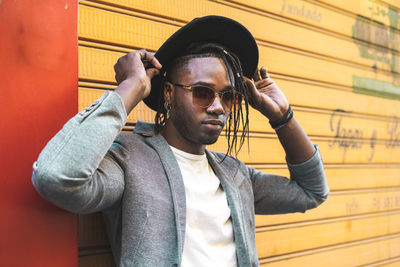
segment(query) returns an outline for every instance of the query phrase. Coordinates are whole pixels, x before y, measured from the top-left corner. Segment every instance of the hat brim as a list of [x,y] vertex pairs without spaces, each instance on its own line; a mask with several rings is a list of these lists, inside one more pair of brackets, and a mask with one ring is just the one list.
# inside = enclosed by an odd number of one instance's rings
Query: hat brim
[[148,97],[143,100],[147,106],[156,111],[158,107],[160,95],[162,92],[161,84],[163,75],[169,64],[184,51],[186,47],[195,42],[210,42],[217,43],[227,48],[231,51],[236,54],[240,61],[243,73],[246,77],[252,77],[257,69],[259,56],[257,44],[251,33],[241,24],[229,18],[213,15],[194,19],[176,32],[168,38],[155,54],[155,56],[163,66],[160,74],[154,77],[151,82],[151,91]]

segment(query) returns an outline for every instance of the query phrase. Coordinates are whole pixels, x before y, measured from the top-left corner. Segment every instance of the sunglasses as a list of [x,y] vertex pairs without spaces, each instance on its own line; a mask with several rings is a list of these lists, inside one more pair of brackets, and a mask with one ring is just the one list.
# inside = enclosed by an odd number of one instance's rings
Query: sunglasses
[[225,109],[231,110],[234,105],[239,106],[243,98],[242,94],[236,91],[232,90],[226,91],[216,92],[210,87],[203,85],[195,85],[191,86],[174,83],[170,82],[174,86],[183,88],[192,92],[192,96],[193,104],[203,108],[207,108],[212,105],[217,95],[218,95]]

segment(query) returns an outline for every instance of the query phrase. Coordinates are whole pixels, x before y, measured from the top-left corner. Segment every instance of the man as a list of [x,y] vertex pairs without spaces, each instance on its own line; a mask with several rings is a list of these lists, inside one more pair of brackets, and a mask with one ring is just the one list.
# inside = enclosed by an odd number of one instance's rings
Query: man
[[[255,40],[245,27],[230,19],[217,16],[207,16],[190,22],[167,40],[155,55],[144,50],[131,53],[119,59],[115,67],[118,86],[113,93],[108,92],[88,108],[71,119],[43,150],[33,168],[33,182],[38,191],[51,202],[70,211],[80,213],[103,212],[115,260],[118,266],[258,266],[255,238],[254,214],[271,214],[304,211],[317,206],[327,198],[328,192],[322,163],[318,150],[310,141],[297,122],[283,93],[269,77],[264,67],[257,72],[258,52]],[[229,155],[207,151],[206,146],[215,142],[227,123],[228,152],[238,151],[243,143],[248,129],[247,109],[249,104],[267,117],[274,128],[285,151],[291,179],[255,171]],[[138,121],[133,134],[119,135],[129,113],[142,100],[157,112],[155,125]],[[241,126],[242,134],[239,141],[237,135]]]

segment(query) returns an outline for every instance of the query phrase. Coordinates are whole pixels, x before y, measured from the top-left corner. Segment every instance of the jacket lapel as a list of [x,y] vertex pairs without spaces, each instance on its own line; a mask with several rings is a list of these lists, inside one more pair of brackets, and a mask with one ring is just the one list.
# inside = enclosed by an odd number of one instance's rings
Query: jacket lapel
[[[171,191],[175,213],[175,217],[177,232],[177,239],[179,251],[179,262],[181,262],[185,237],[186,215],[186,200],[184,184],[180,169],[173,153],[165,139],[160,135],[154,135],[154,124],[138,121],[135,128],[135,132],[145,137],[145,142],[153,148],[158,154],[165,170]],[[238,266],[251,266],[251,264],[246,237],[246,230],[244,226],[244,219],[242,203],[237,187],[243,182],[235,179],[236,178],[243,179],[243,177],[236,177],[238,169],[237,164],[220,164],[218,158],[212,153],[206,150],[208,161],[217,176],[220,180],[222,187],[226,194],[231,213],[238,263]]]
[[186,203],[185,190],[183,180],[179,166],[172,151],[169,146],[165,139],[160,135],[154,135],[145,139],[146,143],[150,145],[153,149],[157,151],[164,168],[170,187],[175,213],[175,217],[177,232],[177,237],[179,252],[178,254],[180,263],[183,251],[185,235],[186,217]]
[[216,175],[220,180],[221,184],[226,195],[231,214],[234,234],[237,258],[238,262],[238,266],[251,266],[250,256],[248,253],[248,246],[246,238],[246,230],[244,226],[244,219],[242,203],[239,192],[238,193],[237,185],[241,183],[241,181],[235,181],[236,176],[238,169],[237,163],[235,166],[224,166],[223,164],[219,163],[219,159],[215,157],[212,153],[206,150],[208,160]]

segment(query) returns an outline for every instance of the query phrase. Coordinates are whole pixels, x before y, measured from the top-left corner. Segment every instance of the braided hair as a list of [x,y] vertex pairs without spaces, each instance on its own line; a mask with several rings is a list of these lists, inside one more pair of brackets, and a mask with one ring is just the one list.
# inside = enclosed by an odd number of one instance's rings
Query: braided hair
[[[233,150],[236,156],[242,147],[246,139],[249,135],[249,121],[248,117],[249,109],[249,105],[247,97],[247,91],[240,62],[237,56],[227,48],[217,43],[193,43],[178,57],[173,60],[167,67],[163,82],[161,83],[162,89],[166,80],[169,80],[171,73],[174,71],[185,67],[191,58],[214,57],[222,59],[227,71],[229,80],[234,90],[244,96],[244,105],[233,105],[232,110],[228,119],[225,131],[226,136],[227,136],[228,148],[225,156],[232,155]],[[157,112],[155,118],[155,129],[158,134],[161,131],[167,120],[167,111],[164,105],[164,94],[161,92],[159,99]],[[240,127],[242,128],[240,138],[238,141],[238,135]]]

